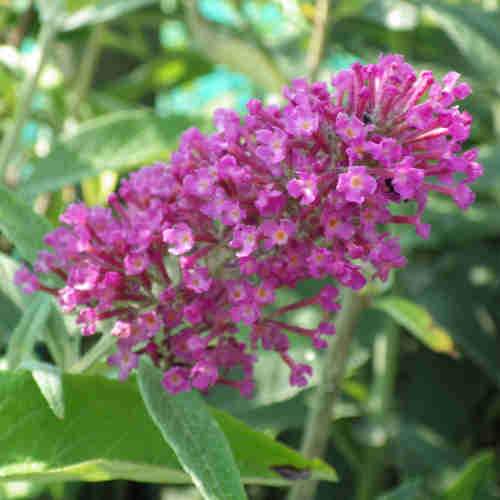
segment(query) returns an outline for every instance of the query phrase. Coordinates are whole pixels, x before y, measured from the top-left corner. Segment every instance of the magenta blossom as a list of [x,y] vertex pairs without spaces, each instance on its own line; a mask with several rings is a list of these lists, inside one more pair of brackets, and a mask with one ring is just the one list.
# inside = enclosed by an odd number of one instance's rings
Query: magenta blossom
[[[27,294],[40,290],[55,295],[63,311],[75,313],[83,335],[96,335],[112,320],[111,333],[117,340],[117,351],[108,360],[124,379],[136,367],[140,356],[148,356],[163,372],[163,387],[173,394],[195,388],[205,392],[218,383],[232,387],[249,397],[254,386],[253,369],[259,348],[271,351],[290,368],[290,384],[304,387],[312,373],[311,367],[297,362],[290,354],[293,336],[305,337],[315,348],[324,349],[335,330],[331,317],[340,309],[339,288],[362,289],[370,278],[386,279],[392,270],[406,265],[397,236],[391,235],[391,224],[412,225],[420,237],[429,237],[430,225],[422,221],[430,193],[453,199],[464,210],[475,200],[470,184],[483,174],[475,150],[462,151],[471,128],[471,117],[455,104],[469,95],[471,89],[453,71],[438,82],[429,70],[418,73],[399,55],[385,55],[375,64],[356,64],[332,77],[332,85],[296,80],[284,91],[285,106],[265,106],[255,98],[248,103],[248,114],[242,118],[232,110],[217,110],[214,116],[215,132],[208,136],[193,128],[184,132],[169,164],[156,164],[132,173],[109,198],[109,207],[87,207],[80,203],[69,206],[61,217],[62,226],[47,234],[44,241],[53,250],[40,253],[33,272],[23,266],[16,275],[16,281]],[[311,278],[325,279],[328,283],[316,294],[288,304],[275,304],[279,291]],[[321,309],[319,323],[304,329],[286,321],[288,313],[310,306]],[[405,202],[415,212],[393,213],[394,206]]]
[[346,200],[352,202],[359,204],[363,203],[367,196],[374,194],[377,188],[377,183],[374,177],[367,174],[367,168],[363,166],[354,166],[349,168],[347,172],[340,174],[337,186],[337,191],[344,193]]

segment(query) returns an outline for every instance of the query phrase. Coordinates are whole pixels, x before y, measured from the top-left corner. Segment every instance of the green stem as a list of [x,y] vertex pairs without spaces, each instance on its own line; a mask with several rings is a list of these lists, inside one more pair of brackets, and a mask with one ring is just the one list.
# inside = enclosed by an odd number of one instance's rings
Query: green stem
[[378,430],[377,434],[381,436],[380,441],[366,448],[362,466],[360,470],[356,500],[369,500],[375,497],[378,490],[382,474],[384,469],[385,455],[388,438],[386,427],[393,400],[394,389],[396,380],[399,349],[399,330],[393,323],[389,323],[383,331],[377,335],[374,345],[373,368],[374,376],[369,405],[369,419],[372,426]]
[[85,353],[86,354],[82,357],[68,369],[68,373],[81,373],[88,370],[97,363],[105,356],[109,354],[114,346],[117,338],[108,333],[103,335],[95,345]]
[[46,19],[42,24],[37,43],[39,52],[39,56],[31,73],[27,76],[22,85],[12,124],[6,132],[0,150],[0,180],[3,181],[9,164],[18,146],[20,135],[23,127],[29,115],[33,97],[41,72],[45,65],[52,44],[57,34],[57,12],[51,17]]
[[310,78],[314,80],[317,74],[323,53],[326,32],[326,28],[328,23],[328,19],[330,0],[317,0],[315,7],[314,25],[309,44],[306,60],[306,64]]
[[[365,298],[346,288],[343,300],[342,309],[338,316],[336,337],[323,357],[323,371],[314,395],[312,407],[308,416],[301,451],[306,458],[323,457],[326,451],[328,440],[330,435],[333,405],[340,391],[340,387],[344,376],[349,349],[358,319],[365,305]],[[317,486],[317,481],[304,481],[295,485],[291,490],[288,500],[310,500],[314,497]]]
[[93,30],[90,35],[87,42],[80,65],[74,93],[68,115],[79,120],[80,116],[80,107],[87,97],[92,81],[102,48],[102,42],[105,32],[105,24],[98,24]]

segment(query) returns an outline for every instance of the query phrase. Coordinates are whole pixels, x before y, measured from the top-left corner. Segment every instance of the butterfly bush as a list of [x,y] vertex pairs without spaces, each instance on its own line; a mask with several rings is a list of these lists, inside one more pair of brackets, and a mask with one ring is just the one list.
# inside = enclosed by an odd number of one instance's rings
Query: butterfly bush
[[[194,128],[185,131],[169,164],[154,164],[131,174],[109,198],[109,206],[90,208],[80,203],[70,205],[60,218],[63,225],[46,235],[45,242],[53,251],[41,251],[32,272],[24,266],[15,278],[26,293],[42,290],[54,294],[64,312],[76,312],[83,335],[94,335],[104,320],[113,321],[111,332],[117,339],[117,351],[109,359],[123,380],[137,364],[139,356],[148,356],[163,372],[163,385],[171,394],[195,388],[204,392],[218,383],[233,387],[250,397],[253,389],[253,369],[259,348],[273,351],[290,368],[290,384],[303,387],[313,372],[310,366],[298,362],[289,354],[290,336],[308,337],[315,348],[323,349],[336,330],[330,319],[341,308],[337,301],[340,286],[361,290],[370,278],[387,279],[389,271],[405,265],[398,238],[390,233],[391,224],[412,225],[420,237],[427,238],[431,227],[421,220],[431,191],[450,197],[464,210],[475,200],[469,185],[483,173],[475,150],[462,151],[462,144],[470,134],[471,116],[453,104],[469,96],[470,85],[458,82],[460,74],[451,72],[438,82],[430,71],[416,72],[400,55],[385,55],[375,64],[356,64],[332,77],[332,91],[325,82],[310,83],[300,78],[284,89],[285,106],[265,105],[255,98],[247,103],[248,114],[242,118],[232,110],[220,109],[214,113],[215,134],[206,135]],[[277,290],[311,279],[327,279],[318,294],[281,307],[275,305]],[[321,321],[313,328],[303,328],[285,321],[286,313],[314,304],[322,310]],[[65,283],[61,288],[50,287],[46,277],[56,273]],[[242,334],[241,325],[247,325],[247,335]]]

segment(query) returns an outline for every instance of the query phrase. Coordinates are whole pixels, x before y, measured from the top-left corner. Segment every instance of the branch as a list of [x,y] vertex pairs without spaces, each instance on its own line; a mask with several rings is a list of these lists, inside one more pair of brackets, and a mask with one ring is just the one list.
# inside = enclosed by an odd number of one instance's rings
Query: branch
[[47,59],[53,41],[57,34],[57,22],[58,16],[56,12],[51,18],[47,18],[43,23],[37,42],[39,53],[32,72],[28,74],[22,85],[15,112],[13,122],[6,132],[0,150],[0,182],[4,180],[7,168],[11,159],[17,148],[22,129],[28,117],[39,77]]
[[328,24],[328,16],[330,0],[317,0],[315,11],[314,24],[306,59],[306,64],[309,76],[312,80],[316,77],[324,50],[324,45],[326,28]]
[[[334,340],[323,357],[323,371],[318,385],[315,392],[312,407],[308,416],[301,451],[304,456],[308,458],[321,457],[325,454],[330,433],[332,417],[332,411],[335,400],[339,394],[344,375],[349,349],[359,317],[365,305],[365,298],[346,288],[343,300],[343,306],[337,320],[337,332]],[[292,487],[288,500],[313,500],[317,485],[317,481],[303,481]]]

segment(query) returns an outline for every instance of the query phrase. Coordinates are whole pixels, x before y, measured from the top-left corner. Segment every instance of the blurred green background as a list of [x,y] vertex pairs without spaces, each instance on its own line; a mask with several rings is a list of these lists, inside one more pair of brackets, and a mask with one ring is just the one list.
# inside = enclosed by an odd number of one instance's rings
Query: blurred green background
[[[478,146],[486,174],[476,183],[477,203],[464,215],[448,200],[432,199],[425,220],[433,225],[431,238],[423,242],[407,229],[400,234],[410,265],[396,274],[386,288],[373,293],[402,296],[407,301],[368,309],[363,315],[350,356],[341,399],[332,418],[328,461],[339,471],[340,483],[320,485],[317,499],[394,499],[487,500],[500,498],[500,349],[499,345],[500,311],[500,2],[496,0],[411,0],[332,0],[326,25],[324,48],[317,74],[321,80],[356,60],[372,63],[381,52],[400,52],[419,69],[432,69],[439,77],[451,70],[459,71],[474,90],[463,106],[475,117],[470,145]],[[8,186],[54,224],[65,205],[78,198],[90,204],[103,203],[124,174],[149,162],[167,159],[183,129],[195,125],[209,132],[211,112],[218,107],[232,107],[244,113],[246,100],[256,96],[267,102],[280,102],[280,89],[290,79],[305,75],[316,10],[316,2],[295,0],[59,0],[0,0],[0,133],[4,137],[18,119],[23,104],[27,115],[21,122],[20,140],[0,158]],[[257,397],[248,403],[225,391],[214,391],[209,401],[297,449],[312,389],[290,389],[287,370],[265,355],[257,368]],[[114,481],[103,483],[0,483],[0,499],[139,499],[192,500],[201,498],[193,488]],[[20,318],[20,307],[9,298],[7,271],[0,269],[0,353]],[[286,496],[285,488],[248,487],[249,498],[260,500],[280,499]],[[297,342],[294,352],[320,368],[322,359],[307,346]],[[0,233],[0,252],[18,260],[19,253]],[[44,62],[35,90],[28,87],[41,54]],[[307,295],[317,284],[310,282],[288,294]],[[293,319],[305,325],[314,320],[311,310]],[[428,337],[433,321],[443,329],[442,337]],[[42,341],[37,347],[41,359],[45,348]]]

